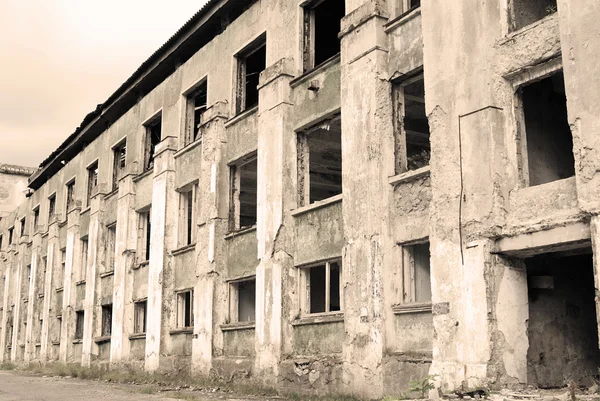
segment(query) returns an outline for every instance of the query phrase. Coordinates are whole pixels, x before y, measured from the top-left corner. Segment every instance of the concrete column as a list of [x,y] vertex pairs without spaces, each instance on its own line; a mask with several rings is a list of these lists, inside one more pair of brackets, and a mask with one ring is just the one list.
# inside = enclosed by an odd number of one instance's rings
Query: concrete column
[[224,102],[218,102],[209,107],[202,117],[202,163],[199,181],[198,202],[200,206],[196,247],[196,275],[198,279],[194,288],[194,335],[192,341],[192,372],[197,374],[208,375],[212,367],[213,345],[223,342],[221,338],[215,338],[215,330],[221,331],[215,327],[215,314],[222,313],[214,306],[215,296],[216,279],[224,270],[224,264],[225,256],[220,253],[223,247],[217,247],[216,238],[227,231],[227,176],[228,172],[226,162],[222,157],[222,143],[226,140],[224,123],[228,115],[228,105]]
[[84,307],[85,313],[82,352],[82,365],[88,367],[91,365],[92,356],[98,353],[98,346],[93,342],[94,334],[94,323],[98,317],[96,311],[98,310],[97,306],[98,292],[99,288],[96,286],[98,267],[101,263],[100,256],[105,254],[101,250],[105,245],[102,240],[104,228],[102,222],[105,191],[99,191],[91,198],[91,204],[89,228],[88,239],[88,247],[87,266],[82,266],[82,269],[86,269],[86,291]]
[[49,223],[48,230],[47,261],[46,274],[44,282],[44,298],[42,316],[41,340],[40,361],[43,363],[48,360],[48,348],[50,345],[49,330],[50,332],[50,312],[53,297],[52,293],[54,272],[56,268],[55,264],[59,263],[59,257],[58,253],[60,248],[59,243],[59,233],[57,221],[54,220]]
[[284,293],[283,289],[285,272],[294,267],[291,255],[290,240],[292,236],[293,220],[284,223],[284,210],[293,210],[296,206],[296,197],[291,177],[294,164],[288,163],[295,158],[296,143],[295,136],[289,117],[292,110],[291,90],[290,83],[294,75],[293,59],[280,59],[261,73],[259,88],[260,94],[258,129],[257,192],[258,209],[257,216],[258,257],[260,261],[256,271],[256,312],[255,345],[256,349],[255,374],[259,377],[276,379],[279,373],[279,364],[281,360],[283,333],[287,332],[287,338],[292,338],[291,327],[284,321],[283,306]]
[[175,190],[175,180],[174,155],[177,149],[178,137],[165,137],[156,148],[155,155],[151,218],[150,258],[148,269],[148,294],[147,307],[146,350],[145,369],[150,372],[154,372],[159,368],[160,360],[161,334],[168,334],[168,321],[163,326],[163,307],[164,291],[167,282],[172,276],[171,266],[167,252],[170,245],[168,238],[172,238],[177,223],[169,216],[177,216],[178,200]]
[[111,340],[110,362],[111,366],[117,365],[129,355],[130,343],[128,336],[132,327],[131,322],[133,317],[125,315],[126,304],[131,303],[131,295],[127,281],[129,276],[129,270],[135,261],[135,251],[137,243],[137,216],[135,210],[135,187],[132,179],[134,175],[127,175],[120,180],[117,204],[117,219],[113,287],[113,306]]
[[6,355],[6,344],[8,332],[8,326],[7,328],[9,309],[10,309],[9,300],[10,283],[11,277],[10,270],[10,266],[4,252],[1,252],[0,257],[4,259],[0,263],[0,274],[5,276],[3,297],[1,301],[3,308],[2,312],[0,315],[0,324],[2,329],[0,332],[0,363],[5,361]]
[[37,288],[36,286],[37,282],[36,278],[40,256],[39,254],[40,250],[39,243],[40,239],[39,234],[34,240],[35,245],[32,247],[31,262],[31,270],[28,284],[28,292],[27,317],[26,315],[27,323],[25,338],[25,347],[24,358],[25,362],[29,362],[35,358],[35,340],[33,339],[34,319],[34,309],[37,303]]
[[79,205],[73,208],[67,215],[67,231],[66,254],[65,267],[63,281],[63,302],[62,325],[59,354],[59,360],[62,362],[69,362],[73,352],[73,339],[75,331],[76,315],[73,309],[76,299],[76,284],[73,278],[73,273],[80,262],[81,258],[77,257],[80,253],[80,235],[79,231],[81,206]]
[[387,73],[387,41],[383,26],[387,21],[387,11],[381,4],[374,2],[364,2],[356,8],[357,1],[346,1],[347,10],[353,10],[342,19],[341,44],[341,78],[343,185],[343,219],[345,242],[342,265],[343,299],[346,337],[343,346],[343,380],[346,390],[360,396],[370,397],[382,395],[383,389],[383,373],[382,368],[385,340],[384,266],[395,266],[386,262],[386,250],[393,249],[388,224],[388,214],[391,207],[387,194],[392,190],[387,178],[394,175],[394,140],[391,119],[391,85],[385,78]]
[[27,246],[27,241],[26,237],[21,237],[17,239],[19,242],[17,246],[19,250],[18,254],[16,254],[14,259],[15,263],[15,283],[13,297],[15,308],[13,318],[13,330],[11,356],[12,362],[17,361],[18,351],[20,347],[19,339],[21,328],[21,314],[27,312],[23,310],[24,306],[23,304],[22,289],[24,278],[24,271],[27,267],[28,262],[25,257]]

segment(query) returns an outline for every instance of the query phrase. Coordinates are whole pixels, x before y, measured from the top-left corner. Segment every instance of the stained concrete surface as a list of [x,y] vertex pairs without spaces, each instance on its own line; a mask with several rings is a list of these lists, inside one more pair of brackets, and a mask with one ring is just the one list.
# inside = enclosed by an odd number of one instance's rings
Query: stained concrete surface
[[[124,401],[134,400],[139,401],[172,401],[176,397],[169,397],[169,391],[161,394],[144,394],[140,393],[148,386],[128,384],[120,384],[54,377],[42,377],[5,371],[0,373],[0,401],[87,401],[91,400]],[[270,399],[235,395],[218,392],[207,394],[189,391],[189,395],[193,395],[198,400],[251,400],[265,401]],[[177,395],[174,391],[170,395]]]

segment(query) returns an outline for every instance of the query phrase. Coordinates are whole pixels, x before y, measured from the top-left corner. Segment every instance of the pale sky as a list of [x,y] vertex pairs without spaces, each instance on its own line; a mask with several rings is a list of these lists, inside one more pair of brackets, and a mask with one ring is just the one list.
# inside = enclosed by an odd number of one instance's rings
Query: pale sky
[[207,0],[100,0],[0,0],[0,162],[36,167],[77,128],[87,113],[95,109],[97,104],[103,103],[139,66],[205,4]]

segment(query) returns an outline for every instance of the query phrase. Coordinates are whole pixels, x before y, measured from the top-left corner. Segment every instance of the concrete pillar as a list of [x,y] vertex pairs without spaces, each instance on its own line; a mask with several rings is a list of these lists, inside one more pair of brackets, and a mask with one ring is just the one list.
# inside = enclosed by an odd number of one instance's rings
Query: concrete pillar
[[391,85],[385,78],[387,72],[387,41],[383,26],[387,21],[387,12],[381,4],[374,2],[364,2],[356,8],[356,1],[346,1],[346,11],[353,10],[342,19],[341,44],[341,78],[343,185],[343,219],[345,242],[342,265],[343,299],[346,337],[343,346],[343,381],[346,388],[356,395],[368,397],[379,396],[383,391],[383,378],[382,365],[385,340],[384,311],[384,266],[395,266],[386,262],[386,250],[393,248],[388,226],[389,197],[384,195],[392,191],[387,178],[394,175],[394,140],[391,121]]
[[31,270],[28,284],[28,292],[27,317],[26,315],[27,323],[25,337],[25,344],[24,361],[29,362],[35,358],[35,340],[33,339],[34,319],[34,309],[37,303],[37,287],[36,289],[37,280],[36,280],[39,261],[40,257],[39,252],[39,244],[40,236],[35,236],[37,237],[34,241],[38,246],[34,245],[31,254]]
[[110,361],[111,366],[117,365],[127,357],[130,349],[129,332],[132,328],[132,317],[125,314],[126,305],[131,302],[130,287],[127,282],[129,276],[129,270],[135,261],[135,251],[137,244],[137,217],[135,209],[135,187],[133,181],[133,175],[129,174],[123,177],[119,183],[117,206],[117,217],[114,270],[113,285],[113,306],[111,340]]
[[13,299],[15,306],[13,317],[13,333],[12,338],[11,361],[15,362],[18,358],[18,350],[20,347],[19,339],[21,328],[21,314],[27,312],[22,310],[24,309],[22,291],[24,271],[27,267],[27,261],[25,257],[27,245],[27,241],[25,237],[22,237],[17,239],[19,242],[17,246],[19,250],[18,254],[16,254],[14,259],[15,265],[15,284],[14,288]]
[[[4,291],[2,300],[1,300],[3,308],[0,317],[0,324],[2,329],[0,332],[0,363],[5,361],[6,355],[6,346],[8,331],[8,318],[10,307],[9,301],[10,281],[11,280],[10,267],[8,263],[8,259],[5,259],[0,262],[0,274],[5,277],[4,284]],[[6,255],[2,253],[1,257]]]
[[80,255],[80,231],[79,233],[81,205],[79,204],[67,213],[67,231],[66,254],[65,267],[63,281],[63,302],[62,325],[59,354],[59,360],[62,362],[70,362],[73,352],[73,339],[75,331],[76,315],[73,309],[76,299],[76,284],[73,278],[73,272],[76,271],[81,259],[78,255]]
[[284,280],[288,270],[294,267],[291,256],[290,241],[294,225],[291,219],[285,224],[283,211],[296,208],[296,198],[293,183],[289,178],[294,172],[290,170],[296,166],[289,162],[296,154],[296,137],[289,118],[293,106],[290,83],[294,75],[294,65],[292,59],[280,59],[261,73],[259,88],[260,94],[258,129],[257,192],[258,211],[257,216],[258,256],[260,262],[256,272],[256,312],[255,345],[256,349],[255,374],[260,377],[277,378],[282,352],[282,341],[284,331],[291,338],[291,327],[285,323],[283,314]]
[[98,346],[93,342],[94,334],[94,323],[98,317],[96,311],[99,309],[96,307],[99,289],[96,285],[98,268],[101,262],[100,257],[105,254],[101,250],[105,245],[102,240],[104,227],[102,222],[105,191],[98,191],[91,199],[90,219],[89,224],[87,266],[82,266],[82,269],[86,269],[86,292],[84,306],[85,314],[82,353],[82,365],[88,367],[91,365],[92,355],[97,353]]
[[163,326],[163,308],[164,290],[172,276],[171,265],[167,252],[171,246],[167,239],[172,238],[177,222],[169,216],[177,216],[178,198],[175,189],[175,178],[174,157],[178,144],[178,137],[166,137],[156,146],[153,185],[151,218],[150,259],[148,269],[148,294],[147,307],[146,350],[145,369],[150,372],[154,372],[159,368],[160,360],[161,334],[168,334],[168,321]]
[[208,376],[212,367],[213,345],[217,347],[222,343],[222,336],[215,336],[215,330],[221,331],[215,328],[215,314],[220,312],[214,305],[215,297],[216,279],[224,270],[224,256],[219,251],[224,247],[218,247],[216,239],[221,237],[227,230],[227,219],[228,215],[227,206],[227,169],[226,162],[222,157],[222,143],[226,140],[224,123],[228,115],[228,105],[224,102],[218,102],[209,107],[202,117],[202,160],[201,172],[199,180],[198,203],[200,207],[199,213],[196,249],[196,275],[198,279],[194,288],[194,333],[192,341],[192,373]]
[[60,256],[58,254],[60,246],[59,243],[59,233],[57,221],[56,219],[49,223],[48,229],[47,262],[46,274],[44,282],[44,298],[42,316],[41,340],[40,361],[43,363],[48,360],[48,348],[50,345],[49,331],[51,326],[50,317],[50,311],[52,304],[53,296],[52,292],[54,272],[56,268],[56,264],[59,263]]

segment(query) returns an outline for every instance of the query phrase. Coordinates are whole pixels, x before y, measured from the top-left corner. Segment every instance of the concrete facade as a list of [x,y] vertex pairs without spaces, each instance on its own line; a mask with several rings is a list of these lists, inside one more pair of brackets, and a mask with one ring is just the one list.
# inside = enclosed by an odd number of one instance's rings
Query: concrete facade
[[155,371],[175,371],[233,379],[255,378],[290,391],[350,393],[370,398],[405,392],[410,382],[431,376],[442,391],[524,386],[560,387],[573,380],[586,384],[598,368],[599,263],[600,119],[597,112],[600,41],[600,5],[593,0],[579,2],[506,0],[441,2],[432,0],[357,0],[312,2],[211,0],[70,136],[28,181],[33,194],[0,223],[3,238],[25,218],[34,228],[15,232],[0,248],[0,361],[57,361]]
[[0,164],[0,219],[8,215],[23,202],[25,201],[27,188],[27,180],[29,176],[35,172],[35,169],[27,167],[5,164]]

